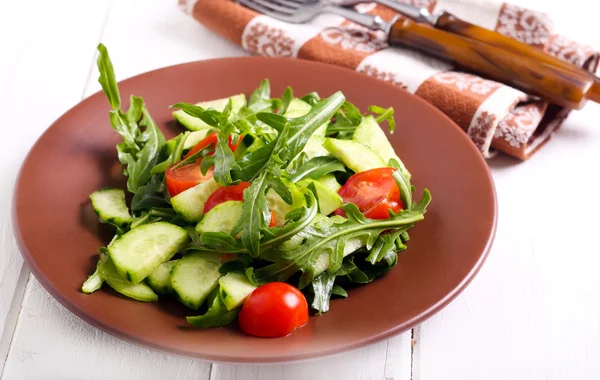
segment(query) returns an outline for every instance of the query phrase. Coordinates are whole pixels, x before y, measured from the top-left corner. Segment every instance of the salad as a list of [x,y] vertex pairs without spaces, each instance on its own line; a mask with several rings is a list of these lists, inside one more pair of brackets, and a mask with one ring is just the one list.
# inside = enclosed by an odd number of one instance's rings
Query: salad
[[431,198],[427,189],[418,203],[414,201],[410,173],[396,154],[379,124],[386,123],[392,133],[395,126],[392,108],[371,107],[363,114],[338,91],[325,99],[315,92],[297,97],[288,86],[279,99],[272,97],[267,79],[250,95],[237,94],[228,98],[195,104],[179,103],[172,105],[174,118],[184,127],[179,135],[167,141],[153,120],[142,98],[131,95],[129,108],[123,108],[112,64],[105,46],[100,43],[98,57],[99,81],[112,109],[109,115],[111,126],[123,139],[115,148],[127,184],[126,189],[104,188],[90,194],[91,203],[101,222],[113,225],[116,232],[111,242],[100,248],[97,268],[81,287],[83,292],[92,293],[106,284],[123,295],[142,302],[156,302],[165,297],[173,297],[190,309],[189,324],[201,328],[223,327],[237,320],[242,330],[255,336],[274,337],[287,335],[307,322],[310,311],[321,315],[329,310],[330,298],[347,298],[346,288],[369,283],[396,266],[398,253],[407,249],[408,230],[422,220]]

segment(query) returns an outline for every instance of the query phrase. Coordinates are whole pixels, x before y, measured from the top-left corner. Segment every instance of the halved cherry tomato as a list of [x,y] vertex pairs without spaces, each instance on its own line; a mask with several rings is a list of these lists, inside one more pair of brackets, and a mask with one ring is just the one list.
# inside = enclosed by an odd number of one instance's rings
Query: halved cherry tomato
[[[210,195],[206,202],[204,206],[204,215],[213,208],[219,204],[232,200],[237,201],[243,201],[243,194],[244,190],[250,186],[250,182],[241,182],[241,183],[218,189]],[[270,222],[269,227],[275,226],[275,215],[273,211],[271,211],[271,218]]]
[[249,334],[261,337],[280,337],[288,335],[298,328],[304,325],[308,322],[308,305],[305,297],[298,289],[286,283],[280,282],[273,282],[261,286],[254,290],[245,301],[240,312],[238,321],[241,330]]
[[[390,168],[378,168],[362,172],[352,175],[344,185],[339,189],[338,193],[342,198],[345,204],[351,202],[357,205],[364,216],[373,219],[385,219],[389,218],[389,209],[396,213],[403,209],[404,207],[400,198],[400,191],[392,175],[396,169]],[[345,216],[344,210],[341,208],[335,210],[335,214]]]
[[212,166],[207,172],[206,175],[202,175],[200,167],[200,159],[198,162],[182,166],[176,169],[172,169],[175,165],[168,169],[165,174],[166,183],[169,193],[172,197],[204,181],[213,177],[213,170]]

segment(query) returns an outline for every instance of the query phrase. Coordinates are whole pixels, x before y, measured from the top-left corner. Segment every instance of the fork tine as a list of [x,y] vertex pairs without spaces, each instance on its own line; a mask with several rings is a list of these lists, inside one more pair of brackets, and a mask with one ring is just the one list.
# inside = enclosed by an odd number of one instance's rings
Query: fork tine
[[304,2],[302,1],[299,2],[291,0],[276,0],[277,3],[296,9],[302,5],[303,5]]
[[246,7],[268,16],[269,16],[285,21],[287,20],[288,16],[272,10],[256,3],[255,0],[237,0],[238,3]]
[[293,15],[295,9],[290,9],[290,7],[289,6],[281,5],[278,4],[273,1],[269,0],[253,0],[254,2],[267,8],[273,11],[275,11],[280,12],[286,15]]

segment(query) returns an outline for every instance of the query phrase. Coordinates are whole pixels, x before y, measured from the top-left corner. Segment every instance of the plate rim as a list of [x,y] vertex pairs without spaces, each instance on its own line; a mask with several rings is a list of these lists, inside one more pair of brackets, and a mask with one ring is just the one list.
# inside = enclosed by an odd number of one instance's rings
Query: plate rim
[[441,299],[420,314],[400,324],[364,339],[355,340],[350,343],[314,353],[287,355],[269,358],[238,360],[241,359],[217,355],[199,355],[187,350],[171,349],[133,335],[98,320],[69,301],[69,298],[53,287],[51,282],[37,265],[31,253],[25,248],[16,208],[18,195],[16,191],[21,182],[24,168],[32,153],[49,130],[75,109],[99,96],[104,96],[100,90],[84,98],[65,111],[51,123],[30,147],[21,164],[12,189],[11,206],[11,224],[18,249],[30,271],[45,290],[63,306],[83,321],[120,340],[148,349],[170,355],[210,362],[226,364],[241,364],[270,365],[306,362],[330,358],[357,350],[396,336],[413,328],[434,316],[460,295],[478,274],[488,257],[496,237],[498,218],[498,201],[495,183],[485,159],[463,130],[451,119],[436,107],[416,95],[396,86],[344,67],[326,63],[302,59],[254,56],[245,56],[241,57],[230,57],[191,61],[162,67],[133,75],[118,81],[119,85],[125,82],[135,80],[140,77],[183,66],[202,63],[252,60],[263,61],[267,64],[273,61],[301,61],[303,65],[325,66],[329,69],[349,72],[358,76],[365,76],[375,83],[389,87],[396,91],[407,93],[416,101],[451,124],[476,154],[478,162],[484,169],[486,180],[490,185],[493,202],[493,217],[490,234],[479,258],[460,283],[456,286]]

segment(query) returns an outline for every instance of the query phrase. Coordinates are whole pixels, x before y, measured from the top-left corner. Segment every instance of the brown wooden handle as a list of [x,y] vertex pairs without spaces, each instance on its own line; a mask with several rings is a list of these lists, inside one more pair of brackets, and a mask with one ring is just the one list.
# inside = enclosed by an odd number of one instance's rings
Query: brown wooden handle
[[539,59],[451,33],[422,24],[417,23],[405,18],[401,18],[393,24],[390,31],[389,40],[390,45],[397,45],[412,48],[452,62],[460,68],[468,71],[538,96],[548,101],[568,108],[581,109],[590,95],[595,100],[599,88],[594,86],[594,77],[583,70],[575,70],[562,64],[558,65],[553,65]]

